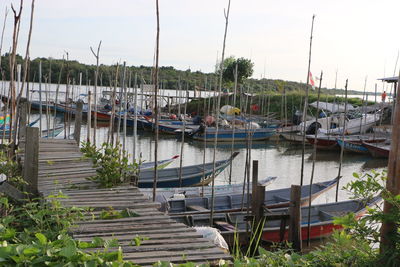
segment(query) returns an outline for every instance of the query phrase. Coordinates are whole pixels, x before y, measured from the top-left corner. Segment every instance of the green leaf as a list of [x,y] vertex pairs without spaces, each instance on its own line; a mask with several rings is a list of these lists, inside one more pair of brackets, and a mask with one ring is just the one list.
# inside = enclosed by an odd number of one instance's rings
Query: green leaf
[[30,246],[29,246],[23,250],[23,254],[26,255],[34,255],[40,252],[40,249],[36,247]]
[[65,258],[69,259],[76,255],[77,251],[75,242],[71,240],[67,241],[67,242],[66,246],[61,249],[59,254],[62,256],[67,257]]
[[41,245],[45,245],[47,244],[47,240],[46,236],[41,233],[36,233],[35,235],[36,237],[39,241]]

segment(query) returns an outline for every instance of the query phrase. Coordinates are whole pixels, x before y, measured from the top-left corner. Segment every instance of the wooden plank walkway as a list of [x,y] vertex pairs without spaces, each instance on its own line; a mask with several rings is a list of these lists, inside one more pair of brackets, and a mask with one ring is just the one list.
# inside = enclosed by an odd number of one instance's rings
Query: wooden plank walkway
[[[57,194],[60,190],[68,197],[60,200],[64,206],[91,207],[93,211],[87,215],[87,220],[78,222],[76,227],[72,228],[71,232],[76,240],[89,241],[94,237],[100,237],[106,239],[117,238],[124,253],[124,260],[131,260],[137,264],[144,266],[150,266],[158,261],[169,261],[175,263],[183,263],[189,261],[200,263],[210,262],[215,263],[222,259],[231,259],[230,255],[214,245],[213,243],[199,235],[195,230],[175,221],[168,216],[158,210],[161,204],[152,202],[140,192],[139,188],[127,185],[109,189],[99,189],[95,183],[86,179],[96,174],[90,159],[84,159],[75,141],[59,139],[40,139],[39,146],[38,191],[45,197],[52,194]],[[136,216],[116,219],[90,219],[94,217],[99,218],[100,212],[111,209],[118,211],[127,210]],[[132,240],[139,236],[145,238],[139,246],[132,245]]]

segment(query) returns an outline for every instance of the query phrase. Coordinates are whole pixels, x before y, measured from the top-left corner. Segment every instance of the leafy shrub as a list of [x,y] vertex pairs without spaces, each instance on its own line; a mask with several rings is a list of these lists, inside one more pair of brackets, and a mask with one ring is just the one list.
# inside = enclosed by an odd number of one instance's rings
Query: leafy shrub
[[117,144],[114,148],[112,144],[107,143],[103,143],[100,149],[97,149],[95,145],[93,145],[88,142],[83,142],[81,150],[87,158],[91,158],[95,164],[97,175],[91,178],[90,179],[99,183],[101,187],[111,187],[119,185],[130,181],[131,177],[136,175],[137,171],[137,164],[128,164],[128,156],[126,152],[127,151],[123,151],[120,144]]

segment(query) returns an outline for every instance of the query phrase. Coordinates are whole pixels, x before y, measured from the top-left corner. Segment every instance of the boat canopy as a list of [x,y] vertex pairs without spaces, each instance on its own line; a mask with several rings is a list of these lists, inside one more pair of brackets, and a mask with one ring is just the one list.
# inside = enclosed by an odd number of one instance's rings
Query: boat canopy
[[[333,103],[323,102],[319,102],[319,109],[328,111],[332,113],[340,112],[344,112],[345,110],[345,105],[343,104]],[[349,104],[347,104],[347,111],[353,110],[356,109],[353,105]],[[309,105],[317,109],[317,101],[316,101],[312,103]]]
[[240,114],[240,110],[239,108],[228,105],[223,105],[225,106],[221,107],[220,112],[228,115],[238,115]]

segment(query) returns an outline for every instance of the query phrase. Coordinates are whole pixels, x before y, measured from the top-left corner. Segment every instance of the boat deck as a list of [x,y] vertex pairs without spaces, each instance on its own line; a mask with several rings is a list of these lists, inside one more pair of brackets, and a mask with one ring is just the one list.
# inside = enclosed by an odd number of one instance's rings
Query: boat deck
[[[92,211],[86,215],[86,220],[80,221],[70,231],[74,238],[84,241],[89,241],[94,237],[100,237],[106,239],[117,239],[124,253],[124,258],[142,266],[149,266],[159,261],[166,261],[174,263],[195,262],[196,264],[209,262],[215,263],[222,259],[231,259],[230,255],[199,234],[195,230],[177,222],[158,210],[160,203],[153,202],[143,195],[137,187],[126,185],[115,188],[103,189],[98,188],[97,184],[86,179],[96,174],[95,168],[93,168],[91,160],[84,158],[76,142],[72,140],[54,139],[40,139],[39,147],[38,190],[45,197],[61,192],[67,197],[59,199],[64,206],[90,207]],[[102,211],[128,211],[132,217],[113,219],[98,219]],[[141,241],[138,247],[132,240],[139,237]]]

